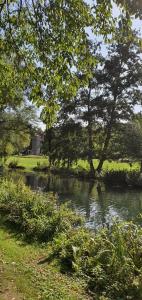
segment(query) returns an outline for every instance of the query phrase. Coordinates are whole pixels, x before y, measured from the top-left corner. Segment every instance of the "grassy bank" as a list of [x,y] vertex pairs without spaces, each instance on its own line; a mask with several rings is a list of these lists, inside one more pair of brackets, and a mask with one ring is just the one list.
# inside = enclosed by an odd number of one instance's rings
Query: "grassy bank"
[[[74,164],[70,169],[61,166],[49,168],[48,157],[36,156],[28,156],[24,157],[17,156],[11,157],[7,160],[7,165],[11,169],[24,169],[25,171],[32,172],[32,171],[49,173],[65,177],[76,177],[82,179],[88,180],[92,179],[91,175],[89,172],[89,166],[87,161],[83,160],[78,160],[77,164]],[[130,186],[136,188],[142,188],[142,177],[140,171],[140,164],[137,162],[132,163],[112,161],[105,161],[103,167],[101,174],[95,174],[95,178],[99,180],[103,180],[106,185],[113,186],[126,186],[126,187]],[[98,160],[94,160],[94,166],[96,170],[98,164]]]
[[[22,293],[26,299],[32,300],[37,299],[49,300],[56,299],[88,299],[89,297],[96,300],[142,299],[142,228],[138,225],[131,222],[115,222],[110,226],[92,231],[85,228],[83,219],[65,205],[59,206],[58,202],[52,194],[35,193],[28,188],[22,183],[14,184],[12,181],[2,180],[0,184],[0,210],[2,218],[1,225],[1,239],[0,243],[1,261],[1,272],[3,272],[2,293],[6,293],[5,286],[9,285],[9,289],[19,294],[19,300]],[[12,237],[12,233],[19,232],[20,236]],[[83,287],[85,281],[87,296],[85,293]],[[7,233],[8,228],[11,228],[11,233]],[[4,296],[3,299],[9,299]]]
[[[6,163],[7,165],[12,161],[17,161],[20,166],[24,167],[29,170],[31,170],[39,165],[44,166],[48,166],[48,157],[40,156],[13,156],[9,158],[8,159]],[[109,161],[105,161],[103,166],[103,170],[104,172],[114,170],[124,170],[128,171],[133,170],[138,170],[139,168],[139,163],[136,162],[131,165],[129,163],[125,162]],[[72,167],[73,170],[82,169],[88,171],[89,171],[89,165],[87,161],[88,160],[78,160],[77,164],[74,164]],[[98,161],[96,158],[94,161],[94,166],[96,169],[98,165]]]
[[56,266],[46,261],[48,251],[45,246],[44,249],[38,245],[29,245],[24,243],[10,232],[3,226],[1,221],[0,228],[0,300],[9,300],[11,299],[20,300],[24,299],[29,300],[35,300],[39,299],[46,300],[46,299],[53,300],[63,300],[61,299],[70,300],[83,300],[90,299],[88,295],[84,292],[83,283],[81,280],[74,279],[65,275],[61,274]]
[[27,156],[13,156],[9,157],[6,163],[6,165],[10,165],[8,164],[12,161],[17,161],[18,165],[23,167],[27,169],[27,170],[31,170],[35,167],[36,167],[38,163],[42,165],[48,165],[48,158],[43,156],[34,156],[31,155]]

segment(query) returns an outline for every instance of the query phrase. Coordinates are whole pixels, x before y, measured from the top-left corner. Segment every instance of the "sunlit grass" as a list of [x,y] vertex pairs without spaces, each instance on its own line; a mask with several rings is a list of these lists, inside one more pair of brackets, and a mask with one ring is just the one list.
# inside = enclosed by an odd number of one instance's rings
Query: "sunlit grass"
[[18,161],[18,165],[21,166],[25,167],[27,169],[32,169],[37,166],[38,163],[45,165],[48,165],[48,157],[42,156],[34,156],[30,155],[32,156],[13,156],[9,158],[8,159],[6,163],[8,165],[10,162],[15,160]]
[[[40,165],[48,166],[49,164],[48,157],[44,156],[34,156],[31,155],[27,156],[13,156],[9,158],[8,159],[6,163],[8,165],[10,161],[16,160],[18,161],[18,165],[25,167],[25,168],[30,170],[37,166],[37,164],[42,164]],[[129,171],[134,170],[138,170],[140,166],[138,162],[135,162],[131,164],[124,162],[114,161],[110,161],[106,160],[104,163],[103,167],[103,171],[118,170],[124,170]],[[76,165],[75,162],[72,167],[74,169],[82,168],[83,169],[87,171],[89,170],[89,165],[87,160],[83,160],[79,159]],[[94,159],[94,165],[95,169],[97,168],[98,164],[98,160],[96,159]]]
[[[103,171],[118,170],[124,170],[128,171],[135,170],[139,169],[139,163],[137,162],[135,162],[131,164],[124,162],[114,161],[110,161],[106,160],[104,163],[103,167]],[[73,168],[75,168],[79,167],[84,169],[88,171],[89,169],[89,165],[87,161],[88,160],[79,160],[77,164],[78,165],[74,165]],[[94,163],[95,170],[97,168],[98,164],[99,161],[97,159],[93,161]]]
[[1,221],[0,228],[0,295],[0,300],[9,299],[13,299],[22,300],[20,299],[35,300],[39,299],[46,300],[78,300],[76,299],[85,300],[90,298],[85,294],[82,285],[82,283],[66,276],[61,274],[58,269],[56,265],[47,263],[42,264],[38,264],[39,261],[46,259],[48,251],[47,249],[36,245],[30,245],[26,244],[19,240],[10,233],[4,228]]

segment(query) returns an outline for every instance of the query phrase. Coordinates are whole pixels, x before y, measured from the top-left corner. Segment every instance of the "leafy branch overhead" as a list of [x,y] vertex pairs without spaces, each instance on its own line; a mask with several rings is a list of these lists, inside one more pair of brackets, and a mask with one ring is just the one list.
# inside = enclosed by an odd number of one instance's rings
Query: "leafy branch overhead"
[[108,35],[114,33],[116,25],[116,18],[113,17],[112,10],[112,2],[107,0],[101,1],[95,1],[93,5],[88,4],[82,0],[58,0],[38,1],[34,0],[30,1],[25,0],[21,1],[14,0],[10,1],[6,0],[0,4],[0,11],[1,15],[0,22],[1,33],[0,44],[0,55],[12,58],[15,68],[20,74],[24,83],[23,88],[25,94],[39,106],[45,105],[48,113],[51,115],[58,109],[57,99],[61,97],[68,99],[75,95],[80,86],[80,81],[75,73],[85,74],[84,84],[88,82],[92,76],[91,71],[91,67],[95,62],[87,47],[88,39],[88,30],[90,30],[96,35],[101,34],[106,40]]

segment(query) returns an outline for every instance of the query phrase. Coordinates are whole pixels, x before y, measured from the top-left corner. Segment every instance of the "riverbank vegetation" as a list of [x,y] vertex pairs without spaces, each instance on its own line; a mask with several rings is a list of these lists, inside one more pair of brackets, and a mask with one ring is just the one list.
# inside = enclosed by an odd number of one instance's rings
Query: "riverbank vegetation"
[[[70,176],[88,180],[89,178],[94,179],[90,176],[89,165],[87,160],[80,160],[75,164],[73,164],[71,168],[62,167],[61,165],[57,167],[49,167],[49,161],[48,157],[40,156],[14,156],[16,157],[11,157],[7,160],[6,167],[16,170],[17,169],[22,169],[26,172],[32,171],[37,172],[43,172],[46,174],[51,174],[64,176],[70,177]],[[142,187],[141,172],[140,173],[141,168],[141,164],[137,162],[129,163],[130,162],[108,161],[104,161],[103,168],[101,174],[96,174],[96,180],[102,180],[107,185],[117,186],[121,186]],[[96,170],[99,162],[98,160],[93,160],[93,165]]]
[[[6,167],[9,166],[10,163],[14,161],[15,165],[23,167],[27,170],[32,170],[32,169],[37,167],[37,170],[39,167],[39,170],[43,168],[41,167],[49,167],[49,161],[48,157],[40,155],[40,156],[33,155],[30,155],[26,156],[12,156],[8,157],[5,165]],[[127,160],[121,161],[106,160],[104,163],[103,167],[103,171],[107,171],[113,170],[115,171],[120,170],[124,170],[128,171],[133,170],[139,170],[140,168],[140,163],[138,162],[132,162],[132,163]],[[73,164],[71,169],[75,170],[76,169],[80,169],[84,170],[89,171],[89,165],[87,160],[83,160],[79,159],[76,163]],[[93,160],[94,168],[97,168],[98,164],[98,160],[96,159]],[[61,164],[58,168],[57,166],[58,169],[61,168]]]
[[[73,282],[77,277],[85,282],[89,297],[93,299],[141,299],[142,295],[142,236],[142,229],[138,224],[121,222],[115,221],[112,225],[92,231],[84,227],[84,220],[69,208],[65,205],[59,206],[57,199],[51,194],[42,194],[33,192],[22,183],[20,181],[16,184],[11,181],[3,180],[0,185],[0,209],[3,225],[8,231],[9,225],[12,232],[19,232],[19,241],[18,245],[14,245],[14,240],[10,241],[10,247],[19,248],[21,238],[27,242],[33,243],[29,246],[26,246],[25,255],[30,248],[30,255],[33,255],[34,243],[36,242],[35,254],[41,253],[44,254],[43,265],[48,262],[47,272],[53,271],[51,266],[55,263],[60,270],[61,274],[66,274],[66,276],[61,275],[61,280],[65,277],[65,283],[68,277]],[[45,295],[42,299],[62,299],[63,292],[62,288],[58,298],[56,295],[56,289],[53,298],[48,297],[48,280],[46,288],[41,285],[41,289]],[[18,254],[17,259],[11,252],[9,247],[6,251],[6,254],[9,248],[9,260],[15,258],[16,268],[21,268],[17,266],[19,259],[21,267],[21,254]],[[45,284],[48,275],[43,266],[42,270]],[[69,298],[63,299],[80,299],[79,297],[71,294]],[[28,276],[32,279],[33,264]],[[56,275],[56,270],[54,269],[56,280],[58,280],[59,273]],[[56,285],[56,281],[51,289],[53,293],[53,288]],[[40,294],[40,287],[37,292]],[[37,272],[37,266],[34,271]],[[65,296],[67,292],[65,287]],[[57,284],[57,291],[59,284]]]

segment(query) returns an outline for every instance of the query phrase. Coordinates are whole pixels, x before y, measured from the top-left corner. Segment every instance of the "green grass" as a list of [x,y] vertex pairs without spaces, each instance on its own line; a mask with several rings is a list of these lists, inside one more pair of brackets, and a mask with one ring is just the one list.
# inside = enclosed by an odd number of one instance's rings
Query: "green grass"
[[[16,160],[18,161],[18,165],[25,167],[27,170],[31,170],[38,165],[36,164],[38,163],[42,164],[40,165],[48,166],[48,157],[42,156],[32,156],[28,155],[30,156],[13,156],[9,158],[8,159],[6,163],[8,165],[10,161]],[[139,163],[137,162],[133,163],[131,167],[129,163],[127,163],[114,161],[108,162],[110,161],[105,161],[103,167],[103,171],[116,170],[125,170],[129,171],[131,170],[135,170],[139,169]],[[72,169],[82,168],[88,171],[89,169],[89,165],[87,161],[88,160],[78,160],[78,163],[73,165]],[[98,160],[94,160],[94,167],[97,168],[98,162]]]
[[27,169],[32,169],[37,166],[37,162],[38,163],[45,165],[48,165],[48,158],[44,156],[34,156],[30,155],[32,156],[13,156],[9,158],[8,159],[6,163],[7,166],[10,162],[15,160],[18,161],[18,165],[25,167]]
[[45,248],[40,248],[40,246],[24,244],[9,232],[0,223],[0,292],[0,300],[8,300],[12,299],[19,300],[23,299],[30,300],[35,300],[39,299],[44,300],[75,300],[79,299],[82,300],[86,300],[90,297],[86,295],[82,286],[82,282],[75,280],[71,277],[67,277],[59,272],[57,266],[53,265],[53,263],[46,262],[42,264],[37,263],[44,260],[46,261],[48,250]]
[[[118,170],[125,170],[129,171],[131,170],[135,170],[139,169],[139,163],[137,162],[133,163],[131,167],[129,163],[128,163],[116,161],[105,161],[103,167],[103,171]],[[76,164],[75,166],[74,164],[73,169],[76,169],[78,167],[82,168],[88,171],[89,169],[89,165],[87,161],[88,160],[78,160],[77,166]],[[98,164],[98,160],[96,159],[92,162],[94,162],[94,167],[97,168]]]

